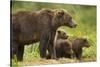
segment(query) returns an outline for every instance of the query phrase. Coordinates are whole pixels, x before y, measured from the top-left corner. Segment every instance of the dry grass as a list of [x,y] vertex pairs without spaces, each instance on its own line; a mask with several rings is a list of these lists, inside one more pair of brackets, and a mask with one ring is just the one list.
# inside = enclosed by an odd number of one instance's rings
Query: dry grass
[[91,59],[84,59],[80,61],[75,59],[61,58],[59,60],[49,59],[50,60],[44,59],[39,58],[37,59],[25,60],[22,62],[18,62],[18,66],[32,66],[36,65],[34,66],[40,65],[44,65],[57,64],[62,64],[75,63],[88,62],[93,62],[97,60],[93,59],[95,60]]

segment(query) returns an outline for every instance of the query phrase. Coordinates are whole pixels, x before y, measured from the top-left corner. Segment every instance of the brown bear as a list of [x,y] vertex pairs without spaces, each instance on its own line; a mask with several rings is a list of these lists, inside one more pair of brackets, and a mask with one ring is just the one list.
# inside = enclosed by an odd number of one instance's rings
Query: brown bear
[[[56,43],[55,43],[56,45],[55,45],[55,48],[56,48],[56,56],[57,58],[65,57],[65,58],[73,58],[76,57],[78,60],[81,60],[82,53],[83,52],[82,49],[83,47],[90,47],[89,43],[88,43],[88,40],[86,38],[75,37],[71,39],[67,39],[69,37],[67,34],[65,36],[68,36],[67,38],[64,38],[64,36],[62,35],[62,33],[64,34],[66,34],[63,32],[62,31],[58,31],[57,40],[56,40]],[[47,59],[49,59],[51,58],[49,54],[47,55]],[[62,37],[59,37],[59,36],[62,36]],[[66,40],[67,39],[67,40]]]
[[56,10],[48,9],[41,9],[43,10],[35,11],[20,11],[15,14],[11,14],[11,47],[10,45],[11,49],[10,47],[11,55],[11,59],[15,54],[16,56],[18,61],[22,61],[23,59],[24,47],[27,43],[27,45],[33,43],[40,41],[39,49],[40,51],[40,56],[41,58],[45,58],[46,56],[46,50],[48,45],[50,45],[50,50],[48,50],[52,58],[56,58],[54,51],[56,50],[53,49],[54,47],[53,43],[56,31],[58,27],[63,26],[67,26],[71,28],[75,28],[77,25],[77,24],[73,22],[71,15],[65,10],[61,9],[54,9]]
[[72,49],[75,57],[80,60],[82,55],[82,48],[85,47],[90,47],[88,40],[85,38],[75,38],[72,42]]
[[[82,52],[83,52],[82,49],[84,47],[90,47],[89,43],[87,39],[88,38],[77,37],[72,38],[74,39],[70,39],[70,41],[72,44],[73,55],[73,59],[75,57],[79,60],[81,60]],[[70,58],[72,55],[68,54],[66,54],[66,57]]]
[[[54,36],[57,36],[56,40],[55,45],[56,56],[57,58],[66,57],[66,54],[70,54],[71,56],[72,52],[72,44],[70,43],[71,42],[66,39],[69,37],[65,32],[61,31],[57,31],[57,34]],[[50,54],[49,56],[49,52],[47,55],[47,59],[51,59]]]

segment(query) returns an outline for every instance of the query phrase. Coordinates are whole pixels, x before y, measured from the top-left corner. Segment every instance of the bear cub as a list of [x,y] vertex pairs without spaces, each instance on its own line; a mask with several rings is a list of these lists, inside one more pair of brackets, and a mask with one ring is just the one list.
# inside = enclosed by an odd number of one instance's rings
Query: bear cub
[[75,57],[80,60],[81,60],[82,52],[83,52],[82,49],[84,47],[90,47],[89,43],[87,39],[88,38],[80,38],[78,37],[76,38],[71,41],[72,43],[73,56],[74,57]]
[[[67,54],[72,54],[72,48],[71,43],[66,39],[69,37],[65,32],[61,31],[57,31],[57,34],[54,36],[57,36],[55,45],[56,55],[57,58],[66,57]],[[47,59],[50,59],[50,56],[48,52]]]

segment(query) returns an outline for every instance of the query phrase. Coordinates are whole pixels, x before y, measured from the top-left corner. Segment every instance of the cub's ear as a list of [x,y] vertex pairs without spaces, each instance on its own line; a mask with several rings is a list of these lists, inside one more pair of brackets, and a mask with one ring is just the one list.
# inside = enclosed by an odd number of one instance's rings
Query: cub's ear
[[85,37],[83,41],[86,42],[87,40]]
[[57,31],[58,34],[62,33],[60,32],[62,31]]
[[57,10],[57,13],[56,13],[58,17],[62,17],[64,14],[64,10]]

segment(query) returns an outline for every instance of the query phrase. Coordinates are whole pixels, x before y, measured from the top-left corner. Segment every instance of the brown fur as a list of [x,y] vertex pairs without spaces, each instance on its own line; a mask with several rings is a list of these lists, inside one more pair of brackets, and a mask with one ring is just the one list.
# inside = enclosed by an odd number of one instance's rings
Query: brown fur
[[56,58],[56,56],[54,54],[53,43],[55,34],[58,27],[63,26],[67,26],[71,28],[77,27],[76,26],[76,24],[72,21],[72,17],[69,14],[69,13],[64,10],[57,10],[45,9],[41,9],[43,10],[36,11],[30,12],[32,11],[20,11],[15,14],[11,15],[11,58],[12,58],[14,54],[16,55],[18,60],[21,61],[23,58],[24,49],[24,45],[34,43],[40,41],[39,49],[40,51],[40,56],[43,58],[47,57],[46,56],[46,50],[48,45],[50,45],[50,47],[48,48],[50,48],[49,52],[52,57],[52,58]]
[[[66,54],[72,54],[72,46],[70,42],[70,41],[67,40],[68,36],[65,32],[61,31],[57,31],[57,34],[55,35],[56,37],[55,43],[53,44],[55,44],[56,56],[57,58],[66,57]],[[50,55],[48,53],[47,58],[48,59],[50,59]]]
[[84,47],[89,47],[91,45],[88,44],[88,40],[85,38],[75,38],[72,42],[72,47],[74,54],[74,55],[77,59],[81,59],[82,53],[83,52],[82,49]]
[[[80,60],[81,60],[83,50],[82,52],[82,48],[85,47],[89,47],[90,46],[87,39],[86,38],[82,38],[76,37],[75,38],[70,40],[70,41],[72,44],[73,55],[73,59],[75,57]],[[66,57],[70,58],[72,55],[70,54],[66,54]]]

